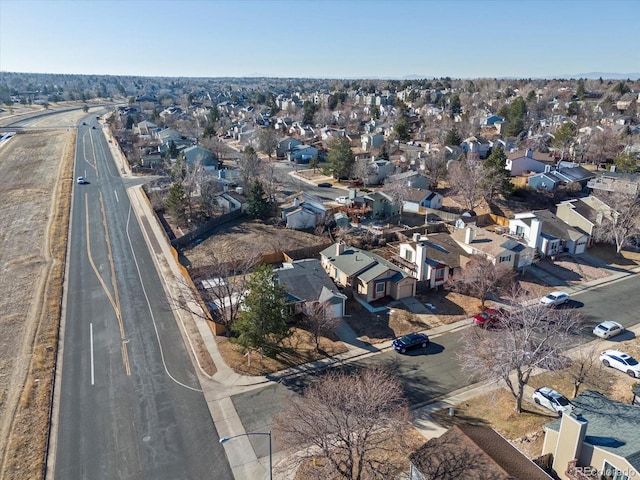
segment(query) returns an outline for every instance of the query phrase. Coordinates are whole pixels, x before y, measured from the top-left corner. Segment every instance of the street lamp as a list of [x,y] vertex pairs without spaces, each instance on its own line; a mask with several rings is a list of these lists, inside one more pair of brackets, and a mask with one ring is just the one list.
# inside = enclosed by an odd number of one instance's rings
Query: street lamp
[[236,435],[229,437],[223,437],[218,440],[222,445],[230,440],[243,436],[258,435],[267,435],[269,438],[269,466],[270,480],[273,480],[272,459],[272,442],[271,431],[266,432],[247,432],[242,434]]

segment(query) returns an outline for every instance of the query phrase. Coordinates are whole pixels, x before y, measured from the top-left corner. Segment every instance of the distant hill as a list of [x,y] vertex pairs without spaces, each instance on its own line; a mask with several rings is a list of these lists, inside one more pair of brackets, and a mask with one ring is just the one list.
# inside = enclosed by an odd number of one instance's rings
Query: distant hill
[[552,76],[546,78],[558,78],[577,79],[581,78],[590,79],[596,79],[603,78],[601,79],[624,80],[628,79],[635,80],[640,79],[640,73],[617,73],[595,72],[591,72],[587,73],[583,73],[567,75],[557,76],[556,77]]

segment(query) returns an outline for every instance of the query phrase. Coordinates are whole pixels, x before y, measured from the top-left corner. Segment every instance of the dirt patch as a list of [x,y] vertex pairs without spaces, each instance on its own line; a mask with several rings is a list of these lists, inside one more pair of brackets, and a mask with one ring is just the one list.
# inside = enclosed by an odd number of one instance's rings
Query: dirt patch
[[602,261],[609,267],[613,269],[632,269],[638,267],[640,264],[640,252],[623,249],[620,255],[617,255],[614,246],[609,244],[596,244],[588,249],[588,253]]
[[[0,445],[3,479],[39,478],[42,472],[48,431],[49,409],[56,351],[64,268],[72,175],[75,129],[62,129],[57,130],[19,133],[0,149],[0,204],[0,221],[3,227],[0,237],[0,263],[3,273],[0,279],[0,339]],[[30,125],[46,127],[75,124],[84,113],[79,110],[36,120]]]
[[545,258],[536,263],[536,267],[565,282],[569,285],[574,285],[610,276],[611,272],[605,269],[594,266],[584,257],[579,256],[561,255],[554,259]]
[[216,253],[223,250],[226,245],[233,245],[235,252],[241,252],[247,256],[259,255],[266,256],[281,252],[289,252],[306,248],[311,248],[330,243],[328,238],[317,236],[311,233],[289,229],[256,221],[243,220],[222,228],[213,235],[192,248],[186,249],[182,252],[188,260],[192,267],[196,268],[210,265],[210,257]]
[[232,343],[225,337],[216,337],[218,348],[227,365],[240,374],[260,376],[274,373],[288,368],[346,352],[348,348],[335,336],[320,337],[320,352],[315,352],[315,346],[312,336],[306,331],[300,328],[294,327],[291,336],[282,342],[282,352],[278,354],[276,358],[262,357],[257,353],[252,353],[251,360],[251,366],[248,365],[248,360],[240,346]]

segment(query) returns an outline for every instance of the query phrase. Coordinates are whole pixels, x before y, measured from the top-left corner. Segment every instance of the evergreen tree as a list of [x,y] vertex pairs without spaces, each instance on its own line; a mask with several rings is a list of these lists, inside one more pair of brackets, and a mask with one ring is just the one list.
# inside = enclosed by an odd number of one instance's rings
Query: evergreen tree
[[394,132],[399,141],[403,142],[407,142],[410,138],[409,128],[408,123],[406,118],[402,118],[394,125]]
[[501,148],[497,147],[492,150],[490,155],[484,160],[483,165],[486,172],[486,187],[488,191],[489,200],[493,198],[495,194],[499,194],[505,196],[511,193],[513,189],[510,172],[506,168],[506,164],[507,156]]
[[261,349],[266,355],[271,355],[277,352],[279,342],[291,334],[287,325],[286,290],[284,285],[277,283],[273,268],[268,265],[261,265],[253,273],[247,283],[248,294],[244,300],[244,309],[239,313],[239,317],[234,323],[232,329],[238,336],[234,341],[247,349]]
[[302,123],[305,125],[309,125],[313,123],[313,118],[318,109],[317,105],[309,101],[305,101],[303,104],[303,114]]
[[165,205],[169,213],[173,216],[180,222],[184,221],[186,219],[186,215],[188,202],[187,196],[182,183],[176,182],[171,185]]
[[257,181],[250,188],[247,199],[247,214],[254,218],[265,219],[269,216],[270,208],[269,202],[266,198],[265,192],[261,182]]
[[462,143],[462,139],[456,127],[453,127],[453,128],[449,130],[445,138],[445,145],[450,146],[458,146]]
[[633,153],[622,153],[613,160],[616,166],[616,171],[624,173],[636,173],[638,167],[637,165],[637,161]]
[[335,179],[348,178],[351,173],[355,160],[351,148],[349,140],[344,137],[338,137],[331,142],[327,159],[334,177]]
[[580,78],[577,83],[576,95],[579,100],[583,100],[585,96],[586,91],[585,93],[584,79]]

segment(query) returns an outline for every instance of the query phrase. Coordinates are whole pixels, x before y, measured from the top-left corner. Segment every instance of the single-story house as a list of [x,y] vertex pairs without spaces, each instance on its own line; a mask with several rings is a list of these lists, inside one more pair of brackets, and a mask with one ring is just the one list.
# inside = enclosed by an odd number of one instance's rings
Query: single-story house
[[428,189],[429,185],[429,178],[426,176],[416,171],[410,170],[405,172],[389,175],[385,180],[385,185],[395,184],[399,183],[406,186],[415,188]]
[[306,193],[295,197],[292,203],[281,207],[281,212],[282,218],[286,223],[287,228],[299,230],[313,228],[324,223],[325,219],[327,215],[327,211],[322,201],[313,195]]
[[245,196],[234,191],[227,191],[216,196],[215,199],[216,203],[227,212],[234,211],[239,209],[244,213],[248,205],[246,197]]
[[389,296],[395,300],[415,296],[416,279],[392,263],[373,253],[349,246],[339,242],[327,248],[320,253],[322,266],[330,277],[339,285],[351,287],[355,293],[361,295],[368,302]]
[[421,207],[431,208],[436,210],[441,208],[444,200],[443,196],[429,190],[419,188],[407,187],[402,203],[404,212],[419,212]]
[[303,259],[284,263],[281,267],[275,270],[279,283],[286,287],[288,301],[296,305],[296,310],[300,310],[304,303],[309,302],[325,304],[325,312],[327,316],[339,318],[344,316],[346,296],[342,294],[322,267],[320,261],[316,259]]
[[545,435],[542,454],[553,454],[553,469],[560,479],[567,480],[577,479],[576,470],[589,474],[586,478],[625,480],[640,477],[640,415],[638,407],[613,400],[598,392],[586,390],[572,400],[575,409],[569,414],[563,414],[561,418],[544,426]]
[[541,173],[534,174],[528,177],[527,182],[528,186],[534,189],[538,190],[551,191],[555,190],[558,186],[563,184],[563,179],[557,175],[557,171],[553,171],[549,169]]

